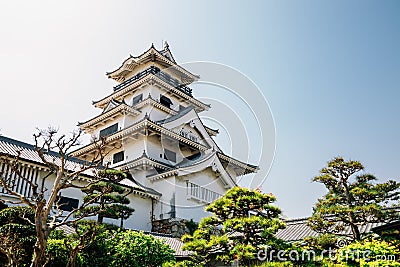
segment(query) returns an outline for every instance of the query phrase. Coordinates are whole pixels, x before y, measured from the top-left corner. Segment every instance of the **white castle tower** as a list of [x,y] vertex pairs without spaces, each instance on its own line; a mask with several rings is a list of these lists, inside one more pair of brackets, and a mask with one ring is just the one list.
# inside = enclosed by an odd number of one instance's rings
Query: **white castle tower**
[[[92,102],[94,106],[102,110],[98,116],[79,124],[80,128],[90,135],[97,137],[105,137],[108,144],[108,156],[103,163],[113,168],[127,171],[132,175],[122,183],[134,189],[130,195],[131,205],[136,211],[124,225],[129,228],[172,233],[177,231],[180,222],[187,220],[200,221],[201,217],[208,216],[203,207],[221,196],[229,189],[235,186],[238,176],[257,171],[257,167],[237,160],[223,153],[212,138],[219,132],[204,125],[198,115],[201,111],[209,110],[210,106],[196,99],[188,86],[200,78],[178,65],[171,54],[168,44],[166,42],[162,50],[158,50],[152,45],[146,52],[136,57],[131,56],[125,60],[119,68],[106,74],[120,84],[113,87],[112,93],[100,100]],[[74,152],[73,156],[90,161],[94,156],[95,143],[90,143]]]

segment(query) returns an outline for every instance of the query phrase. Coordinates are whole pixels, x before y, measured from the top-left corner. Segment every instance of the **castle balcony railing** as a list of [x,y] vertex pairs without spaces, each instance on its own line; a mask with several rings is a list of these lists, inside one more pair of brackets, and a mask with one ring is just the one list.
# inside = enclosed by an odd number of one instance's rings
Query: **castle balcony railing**
[[172,77],[168,74],[162,71],[157,67],[153,66],[150,66],[150,67],[130,78],[118,85],[114,86],[114,91],[115,91],[119,90],[129,85],[150,74],[152,74],[171,85],[177,89],[192,97],[192,89],[179,82],[178,80]]
[[207,203],[211,203],[223,196],[222,195],[218,193],[206,188],[188,181],[187,182],[187,195],[188,199],[194,199],[198,201]]

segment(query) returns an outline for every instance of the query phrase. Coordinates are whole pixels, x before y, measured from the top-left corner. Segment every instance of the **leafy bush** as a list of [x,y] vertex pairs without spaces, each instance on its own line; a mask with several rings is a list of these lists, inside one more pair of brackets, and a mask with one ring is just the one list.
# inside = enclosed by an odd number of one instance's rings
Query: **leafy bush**
[[394,246],[385,241],[375,240],[374,239],[370,241],[368,240],[361,242],[356,242],[349,245],[337,251],[338,260],[342,263],[344,263],[348,266],[359,266],[364,267],[371,266],[400,266],[400,263],[398,262],[400,255],[400,251]]
[[28,266],[31,259],[36,238],[36,234],[35,227],[28,222],[34,220],[34,212],[30,207],[16,206],[2,209],[0,212],[0,246],[2,257],[0,257],[0,264],[11,264],[21,266]]
[[70,255],[70,252],[66,245],[66,240],[62,239],[48,239],[46,252],[49,258],[50,258],[48,267],[49,266],[55,266],[53,267],[60,266],[66,266]]
[[162,266],[165,267],[203,267],[203,265],[196,263],[190,260],[184,260],[179,262],[173,261],[167,262]]
[[117,231],[109,241],[109,247],[113,256],[112,266],[148,267],[159,266],[167,262],[175,259],[172,249],[163,242],[151,236],[146,235],[142,232],[137,232],[128,230],[126,231]]

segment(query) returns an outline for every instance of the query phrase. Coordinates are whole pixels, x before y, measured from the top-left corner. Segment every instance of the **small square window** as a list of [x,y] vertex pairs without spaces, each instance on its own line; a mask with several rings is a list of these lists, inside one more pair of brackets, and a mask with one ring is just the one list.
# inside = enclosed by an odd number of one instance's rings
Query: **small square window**
[[71,211],[78,208],[79,204],[79,200],[78,199],[66,197],[62,196],[58,201],[57,203],[60,209],[64,211]]
[[124,151],[120,151],[122,152],[115,153],[113,156],[113,164],[120,162],[124,160]]

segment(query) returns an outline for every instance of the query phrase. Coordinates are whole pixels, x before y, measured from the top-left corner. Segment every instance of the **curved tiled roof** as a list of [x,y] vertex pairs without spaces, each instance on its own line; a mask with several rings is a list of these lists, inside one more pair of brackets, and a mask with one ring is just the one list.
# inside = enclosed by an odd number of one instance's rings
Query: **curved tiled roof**
[[[25,161],[46,167],[36,151],[34,145],[19,141],[8,137],[0,136],[0,155],[5,155],[14,157],[19,154],[20,158]],[[140,184],[131,177],[131,179],[125,179],[120,182],[121,185],[127,186],[133,189],[133,193],[141,195],[151,196],[155,196],[157,197],[161,195],[160,193],[150,188],[144,186]],[[66,162],[66,168],[72,171],[81,169],[82,164],[91,164],[81,160],[70,156]],[[58,152],[50,151],[45,154],[47,160],[56,164],[60,164],[61,162]],[[94,177],[92,171],[87,169],[83,174],[88,177]]]
[[[276,237],[281,239],[285,241],[292,242],[301,240],[307,237],[316,237],[321,234],[312,230],[307,224],[309,218],[302,218],[300,219],[291,219],[285,221],[286,225],[286,229],[281,229],[277,232]],[[366,223],[359,226],[360,233],[362,234],[371,233],[372,229],[378,226],[386,224],[382,222],[380,223]],[[349,226],[346,226],[344,230],[339,234],[344,235],[351,235],[351,230]]]
[[182,246],[185,244],[178,238],[175,238],[170,235],[157,233],[151,232],[145,232],[143,233],[148,234],[152,236],[157,239],[161,240],[165,242],[165,244],[169,245],[175,252],[175,254],[174,252],[175,257],[187,257],[191,255],[191,252],[182,250]]
[[[0,154],[15,157],[19,155],[20,159],[28,162],[37,164],[46,167],[46,165],[39,156],[35,149],[34,145],[30,144],[4,136],[0,136]],[[66,164],[66,169],[73,171],[81,167],[82,164],[91,164],[85,161],[72,157],[68,157]],[[57,152],[53,151],[46,151],[44,156],[49,162],[53,162],[56,164],[61,164],[61,161]],[[90,173],[86,172],[85,175],[90,175]]]

